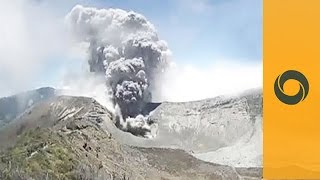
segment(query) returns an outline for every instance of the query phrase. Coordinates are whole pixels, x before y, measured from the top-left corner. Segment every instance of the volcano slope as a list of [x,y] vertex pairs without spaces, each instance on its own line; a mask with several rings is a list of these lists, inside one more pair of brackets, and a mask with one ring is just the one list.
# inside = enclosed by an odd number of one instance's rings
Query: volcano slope
[[43,87],[45,88],[41,88],[34,90],[25,92],[12,96],[1,98],[0,99],[0,128],[5,125],[7,124],[29,108],[33,105],[38,103],[39,102],[44,101],[58,94],[58,91],[52,88],[48,87]]
[[27,179],[31,178],[36,179],[261,179],[261,168],[238,168],[224,165],[220,165],[199,160],[183,150],[157,147],[138,147],[139,143],[135,146],[129,145],[123,142],[123,137],[131,137],[132,140],[138,139],[140,140],[135,142],[143,142],[147,139],[136,137],[132,139],[132,135],[118,130],[112,122],[112,115],[106,109],[93,99],[82,97],[73,97],[61,96],[41,102],[34,106],[31,110],[26,112],[5,126],[0,132],[1,151],[0,156],[0,179]]
[[167,102],[150,105],[149,111],[153,111],[149,114],[150,121],[155,122],[152,134],[154,134],[155,138],[149,139],[144,139],[136,137],[128,133],[124,133],[117,129],[114,129],[112,124],[107,121],[104,124],[106,129],[113,134],[120,142],[134,146],[149,147],[156,147],[182,149],[200,159],[215,163],[229,165],[235,167],[261,167],[262,159],[262,89],[253,89],[235,96],[220,96],[215,98],[191,102],[181,102],[177,103]]

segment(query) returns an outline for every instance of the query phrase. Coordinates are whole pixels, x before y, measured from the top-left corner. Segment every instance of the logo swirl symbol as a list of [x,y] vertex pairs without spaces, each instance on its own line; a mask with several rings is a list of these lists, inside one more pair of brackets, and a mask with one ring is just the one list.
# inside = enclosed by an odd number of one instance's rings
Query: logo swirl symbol
[[[274,84],[274,88],[275,94],[280,101],[288,105],[293,105],[297,104],[302,101],[307,97],[309,90],[309,84],[307,78],[301,73],[297,71],[293,70],[289,70],[278,76]],[[298,93],[294,95],[287,95],[284,91],[284,85],[287,80],[289,80],[292,79],[298,81],[300,88]]]

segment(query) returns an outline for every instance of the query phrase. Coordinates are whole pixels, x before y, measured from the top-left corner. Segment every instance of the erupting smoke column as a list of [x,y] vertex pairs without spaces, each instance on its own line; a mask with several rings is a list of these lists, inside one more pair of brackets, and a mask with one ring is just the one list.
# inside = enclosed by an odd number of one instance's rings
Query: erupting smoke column
[[[127,125],[132,126],[137,124],[141,128],[145,127],[146,121],[141,121],[141,116],[138,116],[146,104],[151,101],[152,97],[151,91],[155,84],[155,78],[159,73],[163,72],[169,61],[170,52],[165,41],[159,39],[153,25],[143,16],[134,12],[128,12],[118,9],[103,9],[89,8],[78,5],[77,4],[66,17],[67,24],[78,41],[88,43],[90,71],[98,73],[105,73],[107,86],[109,92],[113,100],[120,108],[124,121],[132,122],[132,118],[136,118],[138,122]],[[124,126],[128,126],[122,124],[128,124],[119,122]]]

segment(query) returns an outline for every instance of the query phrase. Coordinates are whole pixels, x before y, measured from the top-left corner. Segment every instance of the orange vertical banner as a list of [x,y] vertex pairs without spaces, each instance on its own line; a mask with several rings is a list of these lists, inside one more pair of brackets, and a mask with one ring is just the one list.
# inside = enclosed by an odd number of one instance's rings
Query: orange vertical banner
[[264,43],[263,47],[264,79],[263,87],[264,91],[263,114],[264,122],[263,167],[264,165],[263,175],[264,179],[320,179],[320,0],[264,0]]

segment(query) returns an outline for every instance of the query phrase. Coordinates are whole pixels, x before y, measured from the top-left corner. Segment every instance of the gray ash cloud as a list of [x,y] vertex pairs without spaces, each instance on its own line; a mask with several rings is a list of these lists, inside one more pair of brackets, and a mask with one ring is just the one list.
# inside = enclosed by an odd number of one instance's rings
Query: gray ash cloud
[[[136,117],[141,114],[143,109],[147,103],[152,101],[152,89],[156,84],[156,76],[162,73],[168,64],[171,53],[165,41],[159,39],[155,27],[143,16],[132,11],[128,12],[120,9],[100,9],[84,7],[77,4],[66,17],[66,21],[75,39],[79,42],[88,44],[88,62],[90,66],[90,72],[103,73],[106,78],[106,85],[108,92],[111,96],[114,103],[120,107],[122,121],[121,125],[124,129],[128,127],[137,126],[140,128],[146,128],[147,120],[141,121],[141,117],[137,118]],[[133,117],[137,119],[138,123],[132,120]],[[130,124],[126,123],[133,122]]]

